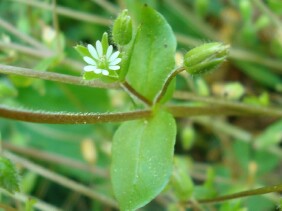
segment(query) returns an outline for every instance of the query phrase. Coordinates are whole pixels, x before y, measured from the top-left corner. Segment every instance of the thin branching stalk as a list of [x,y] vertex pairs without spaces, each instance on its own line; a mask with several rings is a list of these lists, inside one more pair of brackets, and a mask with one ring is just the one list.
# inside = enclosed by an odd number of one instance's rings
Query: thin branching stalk
[[149,106],[152,105],[152,102],[138,92],[129,84],[125,81],[126,82],[121,83],[121,87],[131,96],[138,99],[139,100]]
[[[49,50],[44,50],[46,51],[36,49],[22,45],[14,43],[9,43],[1,42],[0,40],[0,48],[2,48],[12,50],[16,50],[16,51],[33,57],[40,58],[46,58],[55,57],[56,53]],[[63,58],[61,62],[60,60],[60,63],[69,67],[71,71],[72,70],[77,70],[74,72],[81,72],[81,69],[82,71],[84,65],[82,63],[69,58]]]
[[29,35],[22,32],[15,27],[13,25],[6,21],[1,18],[0,19],[0,27],[3,28],[10,33],[14,35],[23,41],[38,49],[45,50],[43,51],[49,50],[45,46],[34,38],[30,36]]
[[60,36],[60,28],[58,16],[57,11],[57,2],[56,0],[52,0],[52,12],[53,22],[53,26],[55,30],[56,34],[57,49],[56,49],[58,54],[60,54],[63,50],[61,41]]
[[169,7],[174,9],[174,10],[178,12],[176,13],[182,16],[184,20],[189,21],[189,22],[195,24],[193,25],[196,30],[204,35],[209,39],[215,40],[219,40],[220,37],[218,35],[213,28],[212,28],[208,25],[196,15],[188,8],[182,3],[178,0],[170,1],[172,0],[165,0],[165,1],[169,6]]
[[24,147],[17,146],[8,142],[2,142],[2,147],[7,150],[33,158],[37,160],[48,161],[46,162],[52,163],[58,165],[67,166],[73,169],[78,169],[84,171],[89,172],[94,175],[102,177],[109,177],[108,172],[100,168],[89,165],[86,164],[77,160],[69,158],[59,155],[53,153],[45,152],[41,150]]
[[269,193],[277,192],[281,192],[282,190],[282,184],[277,185],[271,186],[245,191],[244,191],[228,195],[218,197],[209,199],[200,199],[196,201],[201,204],[212,203],[219,203],[223,201],[234,199],[241,198],[249,196],[261,195]]
[[272,108],[259,106],[255,106],[242,103],[234,102],[226,100],[221,99],[217,99],[210,97],[205,97],[197,96],[193,94],[186,92],[178,91],[174,93],[174,98],[179,99],[185,100],[196,101],[207,103],[211,105],[218,105],[224,107],[226,108],[224,109],[233,109],[233,111],[243,112],[246,114],[257,114],[261,116],[265,115],[270,116],[278,117],[282,117],[282,110],[277,108]]
[[[75,10],[60,6],[57,6],[57,13],[60,15],[75,19],[92,23],[101,25],[108,26],[112,24],[112,21],[109,19],[95,15],[82,12],[79,12]],[[52,11],[52,5],[45,3],[41,2],[43,1],[27,0],[13,0],[13,1],[29,5],[35,7],[40,8],[46,10]]]
[[[254,150],[255,149],[257,149],[255,141],[254,143],[251,142],[254,140],[254,136],[250,133],[247,131],[243,129],[227,123],[228,122],[224,122],[219,119],[214,119],[216,118],[211,119],[207,117],[203,118],[196,117],[191,119],[199,124],[200,124],[219,132],[219,133],[223,133],[235,138],[239,141],[244,142],[249,144],[253,144]],[[263,149],[270,153],[280,158],[282,158],[282,150],[277,147],[273,146],[274,147],[270,147]]]
[[103,8],[107,11],[114,15],[117,15],[119,10],[111,3],[107,1],[103,0],[91,0]]
[[9,152],[3,152],[4,156],[19,164],[28,169],[36,173],[41,176],[61,185],[66,187],[81,194],[89,197],[92,199],[102,202],[102,203],[111,207],[118,208],[117,203],[112,199],[83,185],[78,183],[63,176],[47,169],[30,161],[19,156],[11,153]]
[[171,73],[170,74],[166,79],[164,84],[161,90],[157,95],[155,98],[153,103],[154,105],[160,102],[164,96],[172,80],[180,73],[186,69],[184,67],[180,67],[176,69]]
[[89,81],[85,80],[81,77],[57,73],[52,72],[38,71],[32,69],[17,67],[5,65],[0,65],[0,73],[12,75],[15,75],[28,77],[47,80],[52,81],[63,83],[71,84],[73,85],[86,86],[96,88],[110,88],[114,89],[119,88],[119,84],[115,83],[110,84],[108,83],[104,83],[100,81],[95,80]]
[[252,0],[252,1],[262,12],[268,16],[270,20],[273,24],[274,25],[282,32],[282,24],[279,18],[260,0]]
[[18,44],[12,43],[7,43],[0,41],[0,48],[4,49],[15,50],[28,55],[38,58],[46,58],[51,57],[56,55],[53,52],[45,50],[40,50],[36,49],[26,46]]
[[33,207],[38,209],[42,211],[63,211],[60,208],[56,207],[53,205],[47,203],[39,199],[32,196],[17,192],[13,194],[12,194],[8,192],[3,189],[1,189],[0,192],[2,194],[19,202],[22,202],[23,204],[27,203],[30,199],[35,199],[36,201],[36,202],[33,206]]

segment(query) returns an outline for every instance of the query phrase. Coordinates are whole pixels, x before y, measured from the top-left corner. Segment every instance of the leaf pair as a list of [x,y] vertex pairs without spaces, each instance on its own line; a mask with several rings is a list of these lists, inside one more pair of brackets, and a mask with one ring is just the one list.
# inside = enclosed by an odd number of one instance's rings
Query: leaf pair
[[[119,203],[121,210],[134,210],[143,206],[156,197],[164,188],[169,180],[172,170],[172,165],[176,132],[176,126],[174,118],[168,113],[159,109],[150,119],[139,120],[123,123],[119,128],[114,136],[112,151],[112,159],[111,174],[114,193]],[[135,35],[130,45],[130,50],[128,54],[125,69],[123,69],[126,81],[139,93],[152,102],[163,86],[168,76],[174,68],[174,56],[176,48],[176,41],[173,33],[170,27],[164,18],[154,10],[145,5],[139,8],[137,21],[137,27]],[[167,97],[171,97],[171,94],[174,88],[174,84],[170,85]]]

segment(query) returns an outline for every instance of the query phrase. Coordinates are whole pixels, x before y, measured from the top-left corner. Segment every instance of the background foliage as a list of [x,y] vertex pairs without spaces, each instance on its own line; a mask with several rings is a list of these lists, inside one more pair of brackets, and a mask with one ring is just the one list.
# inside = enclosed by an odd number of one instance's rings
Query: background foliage
[[[185,73],[177,77],[177,91],[174,96],[173,102],[181,104],[198,105],[203,98],[214,97],[247,104],[252,108],[259,106],[273,106],[281,108],[282,100],[282,61],[282,24],[280,20],[282,13],[282,5],[280,0],[268,0],[264,2],[257,0],[227,0],[195,0],[191,1],[179,0],[147,1],[143,0],[162,14],[172,26],[178,42],[176,61],[181,60],[181,56],[194,46],[211,41],[221,41],[231,44],[230,58],[219,70],[201,77],[190,77]],[[22,178],[20,183],[21,193],[10,195],[1,190],[1,202],[22,210],[31,206],[26,196],[32,196],[38,199],[34,206],[40,210],[105,210],[115,206],[109,175],[113,134],[119,124],[110,123],[90,125],[54,125],[19,122],[1,118],[0,126],[3,154],[17,164]],[[273,185],[281,183],[281,156],[282,122],[278,118],[262,116],[222,116],[181,118],[177,119],[178,130],[175,151],[176,156],[173,175],[170,183],[162,194],[146,206],[142,210],[183,210],[188,206],[178,201],[208,198],[263,186]],[[112,22],[122,8],[128,8],[134,15],[135,7],[130,0],[105,1],[101,0],[73,1],[57,0],[55,7],[52,1],[2,0],[0,4],[0,63],[43,71],[48,71],[80,76],[83,65],[80,57],[72,47],[79,43],[93,43],[102,36],[104,31],[110,31]],[[123,92],[119,90],[94,89],[24,77],[0,75],[0,103],[11,106],[51,111],[90,112],[126,111],[133,109],[131,99]],[[193,209],[214,210],[277,210],[281,201],[281,196],[277,193],[206,205],[194,200]],[[182,93],[195,94],[202,98],[192,99]]]

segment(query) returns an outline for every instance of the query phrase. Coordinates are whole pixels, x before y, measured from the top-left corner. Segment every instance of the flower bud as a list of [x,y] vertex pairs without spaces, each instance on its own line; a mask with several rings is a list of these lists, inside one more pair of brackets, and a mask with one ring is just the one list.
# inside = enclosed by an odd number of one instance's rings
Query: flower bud
[[221,43],[215,42],[213,43],[208,43],[194,48],[188,52],[186,54],[184,60],[184,65],[188,73],[192,75],[199,75],[210,71],[218,67],[226,58],[228,54],[229,46],[230,45],[225,45]]
[[128,14],[128,9],[127,11],[126,9],[122,11],[117,18],[114,23],[112,33],[112,37],[114,42],[119,45],[125,45],[129,43],[132,37],[132,20],[130,16]]

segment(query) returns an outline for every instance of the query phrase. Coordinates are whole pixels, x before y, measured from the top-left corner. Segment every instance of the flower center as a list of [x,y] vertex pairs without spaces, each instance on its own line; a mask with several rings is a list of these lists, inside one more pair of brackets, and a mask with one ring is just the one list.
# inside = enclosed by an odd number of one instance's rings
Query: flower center
[[108,69],[109,64],[108,63],[107,59],[105,55],[101,56],[100,58],[97,66],[101,69]]

